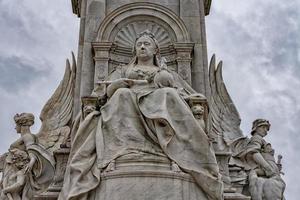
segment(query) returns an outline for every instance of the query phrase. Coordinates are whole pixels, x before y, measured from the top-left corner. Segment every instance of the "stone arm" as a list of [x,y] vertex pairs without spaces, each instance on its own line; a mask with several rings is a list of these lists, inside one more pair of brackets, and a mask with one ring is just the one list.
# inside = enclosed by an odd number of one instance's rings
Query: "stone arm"
[[120,66],[115,69],[115,70],[111,72],[107,78],[106,77],[105,81],[98,82],[95,86],[95,87],[92,92],[91,96],[94,97],[103,98],[108,95],[106,94],[109,93],[111,96],[117,88],[114,86],[109,89],[111,91],[107,92],[108,88],[111,84],[117,80],[124,78],[123,76],[124,72],[123,72],[124,70],[122,66]]
[[266,143],[261,136],[253,136],[250,141],[250,142],[247,147],[247,153],[252,156],[253,161],[264,171],[262,172],[261,170],[257,170],[257,173],[263,175],[265,174],[268,178],[269,177],[275,174],[275,173],[270,165],[264,158],[261,153],[264,143]]
[[1,181],[1,185],[3,189],[4,188],[8,185],[8,178],[5,177],[5,174],[1,175],[3,176]]
[[26,168],[26,172],[30,172],[32,169],[37,160],[37,159],[34,154],[30,153],[29,152],[29,156],[30,160]]
[[175,83],[173,75],[166,69],[161,69],[161,70],[157,72],[158,73],[154,76],[154,80],[153,81],[156,87],[160,88],[167,87],[175,87]]
[[4,194],[11,193],[19,192],[23,189],[23,185],[24,186],[26,181],[26,177],[24,173],[20,171],[17,174],[17,179],[16,183],[13,184],[9,186],[4,188],[3,191]]
[[112,81],[112,83],[107,86],[107,90],[106,93],[108,97],[111,97],[115,92],[117,90],[120,88],[128,88],[134,84],[134,81],[129,79],[123,78],[119,78],[121,79],[118,79],[114,81]]
[[10,145],[10,149],[17,148],[18,148],[24,144],[23,138],[22,137],[18,139]]
[[[272,169],[268,162],[264,159],[261,153],[257,152],[255,153],[253,153],[253,160],[262,168],[264,172],[267,177],[270,177],[276,174]],[[258,169],[257,173],[259,174],[261,173]]]

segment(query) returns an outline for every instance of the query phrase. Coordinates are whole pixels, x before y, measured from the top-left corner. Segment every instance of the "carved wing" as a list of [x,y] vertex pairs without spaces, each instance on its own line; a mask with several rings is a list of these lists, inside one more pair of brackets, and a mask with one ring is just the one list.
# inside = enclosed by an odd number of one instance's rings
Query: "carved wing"
[[209,115],[209,132],[213,139],[217,142],[220,149],[224,149],[227,146],[234,140],[243,136],[242,132],[240,128],[240,124],[241,120],[238,112],[229,94],[228,93],[222,77],[222,60],[216,67],[216,60],[214,54],[210,62],[209,73],[209,78],[210,90],[211,94],[209,99],[208,97],[209,106],[210,110]]
[[76,66],[75,57],[72,52],[72,69],[68,59],[67,58],[65,73],[63,79],[54,93],[44,106],[42,110],[40,115],[40,119],[42,123],[41,129],[37,135],[38,141],[48,149],[54,150],[54,149],[58,148],[64,139],[70,132],[70,128],[68,125],[71,119],[72,119],[74,94],[75,81],[76,71]]

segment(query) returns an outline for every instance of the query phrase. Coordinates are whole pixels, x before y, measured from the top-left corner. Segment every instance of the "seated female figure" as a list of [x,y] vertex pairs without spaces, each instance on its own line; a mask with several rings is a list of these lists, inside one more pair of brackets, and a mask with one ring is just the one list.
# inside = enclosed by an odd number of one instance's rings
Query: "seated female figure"
[[90,113],[80,125],[72,144],[70,164],[65,177],[65,183],[59,199],[90,199],[89,194],[100,184],[100,173],[106,170],[110,164],[120,157],[141,154],[167,158],[178,165],[183,171],[190,174],[205,193],[210,200],[222,200],[222,184],[219,179],[218,167],[215,156],[206,134],[194,117],[189,106],[184,99],[195,91],[174,72],[168,71],[165,64],[160,57],[158,43],[152,34],[146,31],[137,38],[134,48],[135,56],[128,65],[114,71],[103,84],[109,85],[104,90],[108,98],[107,102],[97,111]]

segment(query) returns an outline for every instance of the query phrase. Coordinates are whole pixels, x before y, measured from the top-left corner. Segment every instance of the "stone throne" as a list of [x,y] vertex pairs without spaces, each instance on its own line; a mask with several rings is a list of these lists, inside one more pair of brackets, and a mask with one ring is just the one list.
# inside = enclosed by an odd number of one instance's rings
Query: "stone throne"
[[[79,112],[81,97],[90,95],[97,82],[103,81],[112,70],[121,65],[128,64],[133,55],[131,50],[138,33],[147,30],[151,31],[155,36],[159,43],[161,54],[167,61],[168,68],[175,71],[198,92],[203,93],[209,100],[212,92],[211,83],[209,80],[205,28],[205,16],[209,14],[211,0],[205,0],[196,1],[188,0],[177,0],[163,1],[159,0],[153,1],[147,0],[143,1],[131,0],[122,1],[116,0],[100,0],[96,1],[88,0],[83,1],[74,0],[72,2],[74,14],[77,14],[80,19],[80,31],[78,56],[74,106],[74,116]],[[227,148],[216,148],[216,154],[225,183],[229,188],[230,182],[228,165],[228,161],[231,154]],[[183,177],[177,177],[182,181],[192,180],[183,174]],[[161,162],[160,167],[168,168],[169,163]],[[123,163],[125,169],[131,166]],[[145,163],[141,163],[141,168],[145,167]],[[208,123],[208,116],[206,116],[206,123]],[[214,71],[215,65],[210,68]],[[212,77],[215,72],[211,72]]]
[[132,56],[131,51],[132,44],[136,38],[136,34],[146,29],[152,31],[158,38],[161,50],[161,54],[166,57],[168,66],[179,73],[183,79],[190,83],[195,90],[205,95],[209,94],[207,62],[207,55],[205,29],[205,16],[209,11],[211,1],[207,0],[203,1],[190,1],[182,0],[160,1],[144,1],[130,0],[126,1],[110,0],[93,1],[85,0],[81,1],[73,0],[73,12],[80,17],[80,35],[79,40],[78,63],[75,97],[75,113],[79,113],[80,103],[80,97],[90,95],[96,82],[104,79],[113,68],[119,65],[128,63]]
[[[207,0],[193,1],[189,0],[153,1],[142,1],[132,0],[122,1],[116,0],[80,1],[72,0],[73,8],[73,12],[80,17],[80,38],[79,45],[77,77],[75,90],[74,113],[78,113],[80,106],[80,98],[86,96],[90,95],[97,82],[102,81],[118,66],[128,64],[132,57],[132,48],[138,33],[147,30],[151,31],[155,36],[158,41],[161,51],[161,55],[166,58],[167,62],[168,68],[175,71],[198,92],[203,94],[210,99],[212,90],[209,78],[206,43],[205,26],[205,16],[209,14],[211,1]],[[216,147],[216,154],[226,187],[225,191],[234,192],[229,190],[230,182],[228,163],[231,154],[228,148],[221,148]],[[211,76],[215,76],[214,74],[215,66],[212,66]],[[178,179],[190,179],[185,176]],[[208,123],[208,116],[206,116],[206,123]],[[144,162],[140,167],[145,166]]]

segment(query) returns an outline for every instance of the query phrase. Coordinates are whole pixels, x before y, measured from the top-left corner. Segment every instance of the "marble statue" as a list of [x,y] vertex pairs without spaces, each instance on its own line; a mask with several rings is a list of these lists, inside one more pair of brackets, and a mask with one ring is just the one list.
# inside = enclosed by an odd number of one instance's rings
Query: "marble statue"
[[198,94],[194,95],[189,96],[188,101],[188,105],[189,103],[192,112],[195,118],[198,122],[198,123],[205,132],[207,133],[207,100],[205,96]]
[[20,114],[16,114],[14,118],[16,125],[16,130],[21,136],[18,140],[11,144],[8,154],[6,158],[6,163],[3,174],[3,183],[2,198],[5,199],[5,195],[9,199],[32,199],[34,192],[39,191],[43,191],[48,187],[52,180],[54,173],[55,161],[53,155],[43,146],[38,143],[36,136],[31,133],[30,128],[34,123],[34,118],[33,114],[29,113],[22,113]]
[[233,143],[232,146],[234,151],[233,158],[239,159],[244,166],[245,170],[249,172],[248,181],[249,179],[249,191],[253,200],[280,200],[284,199],[283,192],[284,194],[285,184],[281,176],[281,163],[276,163],[274,156],[274,150],[271,145],[263,139],[267,135],[271,125],[268,120],[262,119],[257,119],[253,122],[251,134],[252,136],[250,139],[246,138],[242,138]]
[[195,118],[186,100],[196,92],[174,72],[169,71],[160,55],[158,44],[153,34],[147,30],[139,35],[134,44],[134,57],[128,65],[120,67],[113,71],[106,80],[98,85],[104,90],[94,89],[98,92],[92,94],[103,98],[103,94],[107,96],[107,102],[98,110],[93,111],[85,117],[79,126],[72,144],[69,163],[67,168],[63,187],[59,199],[63,200],[80,199],[99,199],[93,195],[97,187],[101,187],[101,172],[114,170],[114,161],[124,156],[153,155],[157,158],[166,157],[172,161],[175,171],[183,171],[191,175],[210,200],[221,200],[223,192],[217,162],[208,138],[203,128]]
[[270,123],[264,119],[254,120],[250,139],[244,136],[240,127],[241,120],[238,111],[227,90],[222,75],[222,61],[217,64],[215,54],[209,63],[207,59],[207,50],[205,30],[205,16],[209,14],[211,0],[195,1],[176,0],[172,1],[100,0],[72,0],[73,12],[80,18],[80,27],[77,63],[72,53],[72,66],[67,59],[64,77],[53,94],[44,106],[39,117],[42,124],[37,134],[31,133],[30,128],[34,122],[34,116],[28,112],[15,115],[16,131],[20,134],[20,138],[12,144],[7,152],[0,156],[0,171],[2,175],[0,182],[0,200],[42,200],[118,200],[122,199],[139,200],[149,199],[172,200],[283,200],[285,187],[280,155],[276,163],[271,144],[264,139],[270,128]]
[[[63,79],[59,86],[43,108],[40,117],[42,125],[38,133],[36,134],[31,133],[30,128],[34,123],[34,115],[30,113],[15,114],[14,119],[17,133],[20,134],[20,138],[11,144],[8,152],[0,156],[0,172],[2,172],[2,178],[0,182],[0,186],[1,200],[11,199],[15,200],[19,199],[26,200],[30,200],[34,199],[36,195],[46,192],[55,177],[56,164],[54,154],[60,147],[63,142],[70,131],[68,124],[71,118],[72,114],[73,90],[74,74],[71,69],[69,61],[67,61],[66,71]],[[73,71],[74,69],[74,61],[73,63]]]

